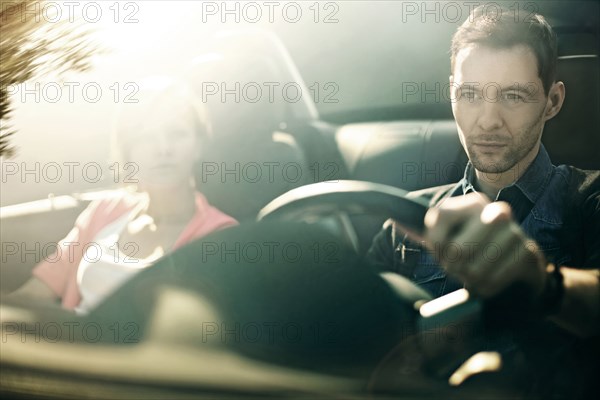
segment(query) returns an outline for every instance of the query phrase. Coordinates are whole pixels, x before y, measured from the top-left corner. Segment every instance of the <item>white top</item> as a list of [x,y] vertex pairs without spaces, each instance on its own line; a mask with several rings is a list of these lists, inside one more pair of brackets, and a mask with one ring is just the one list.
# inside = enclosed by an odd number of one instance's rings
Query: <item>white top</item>
[[[81,301],[74,311],[79,314],[87,314],[131,278],[158,258],[152,256],[146,259],[140,259],[127,256],[120,251],[118,240],[120,235],[137,210],[137,206],[131,213],[127,213],[102,229],[85,249],[84,255],[79,265],[77,276],[77,281],[81,297]],[[123,243],[123,248],[137,245],[134,243]]]

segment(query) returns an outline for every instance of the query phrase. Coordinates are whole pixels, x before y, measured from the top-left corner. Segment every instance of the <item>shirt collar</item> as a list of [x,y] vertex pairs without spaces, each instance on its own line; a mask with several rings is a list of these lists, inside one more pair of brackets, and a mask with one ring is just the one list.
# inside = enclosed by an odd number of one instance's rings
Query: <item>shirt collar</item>
[[[514,183],[508,186],[515,186],[534,204],[541,195],[546,185],[552,174],[554,167],[544,146],[540,145],[539,151],[534,160],[529,166],[521,177]],[[470,160],[467,164],[463,177],[452,193],[452,196],[461,194],[465,194],[476,191],[474,184],[475,182],[475,170]]]
[[519,179],[514,184],[531,202],[535,203],[539,198],[546,187],[547,183],[551,176],[554,169],[548,154],[543,145],[540,145],[539,152],[534,160]]
[[476,191],[474,186],[475,178],[475,173],[474,168],[470,160],[469,160],[467,164],[463,178],[461,181],[460,189],[462,189],[462,194],[465,195],[472,192]]

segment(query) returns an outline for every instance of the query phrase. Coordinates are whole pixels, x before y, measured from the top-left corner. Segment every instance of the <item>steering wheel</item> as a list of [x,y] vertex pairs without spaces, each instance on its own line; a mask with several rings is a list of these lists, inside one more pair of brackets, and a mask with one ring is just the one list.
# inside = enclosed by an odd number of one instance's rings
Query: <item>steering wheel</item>
[[[430,297],[414,284],[396,274],[382,274],[386,281],[404,301],[415,303],[419,309],[420,316],[416,322],[416,332],[427,332],[434,335],[444,331],[450,325],[458,325],[469,326],[471,330],[468,339],[464,334],[462,338],[465,345],[459,348],[451,343],[438,343],[435,349],[429,349],[432,359],[438,358],[429,365],[430,373],[439,377],[447,377],[458,367],[457,362],[470,353],[476,353],[475,349],[481,345],[481,333],[486,330],[514,328],[515,324],[508,324],[507,315],[514,315],[513,306],[516,304],[506,300],[513,298],[523,298],[528,289],[515,285],[497,299],[485,301],[472,297],[466,289],[461,289],[439,298],[426,302]],[[406,191],[386,185],[360,181],[342,180],[334,183],[317,183],[292,190],[277,198],[263,208],[258,215],[258,221],[282,220],[286,221],[304,219],[308,216],[330,215],[337,213],[382,215],[395,219],[404,230],[421,237],[424,232],[424,219],[429,204],[421,198],[411,197]],[[454,347],[454,355],[446,353],[441,356],[433,354],[437,351],[443,351],[444,344],[449,348]],[[469,340],[473,343],[466,345]]]
[[419,235],[423,233],[424,226],[423,221],[428,208],[427,202],[419,198],[410,198],[407,191],[386,185],[362,181],[343,180],[332,182],[326,182],[311,184],[294,189],[278,197],[264,207],[258,214],[257,220],[298,220],[307,215],[323,215],[344,212],[351,214],[357,213],[382,215],[400,221],[405,228]]
[[[407,191],[391,186],[370,182],[351,180],[340,180],[333,182],[325,182],[308,185],[294,189],[278,197],[268,204],[259,212],[257,220],[262,221],[280,220],[289,221],[305,219],[309,216],[324,216],[338,213],[379,215],[391,218],[398,222],[405,230],[420,237],[424,232],[424,218],[428,208],[428,203],[423,199],[416,197],[411,197]],[[432,299],[429,295],[412,283],[396,274],[382,274],[383,277],[405,301],[414,303]],[[455,300],[441,299],[425,305],[424,310],[428,317],[441,312],[449,307],[446,303],[450,302],[450,306],[456,307],[458,303],[464,302],[469,297],[465,289],[454,295]],[[480,305],[472,300],[468,307],[470,313],[480,312]],[[430,324],[422,321],[421,324]]]
[[[347,180],[341,180],[334,182],[325,182],[308,185],[294,189],[278,197],[268,204],[258,213],[257,221],[281,220],[288,221],[307,219],[307,216],[319,216],[343,213],[352,214],[364,214],[379,215],[394,219],[401,229],[418,237],[422,237],[424,232],[424,220],[428,207],[428,202],[421,198],[410,195],[407,191],[391,186],[363,181]],[[444,296],[440,300],[428,305],[423,312],[428,316],[463,303],[470,299],[471,307],[478,302],[470,298],[466,290],[461,290],[449,297]],[[508,297],[515,296],[524,299],[529,288],[518,285],[513,285],[501,297],[501,304]],[[490,305],[496,309],[497,305],[491,301]],[[351,229],[345,225],[346,230]]]

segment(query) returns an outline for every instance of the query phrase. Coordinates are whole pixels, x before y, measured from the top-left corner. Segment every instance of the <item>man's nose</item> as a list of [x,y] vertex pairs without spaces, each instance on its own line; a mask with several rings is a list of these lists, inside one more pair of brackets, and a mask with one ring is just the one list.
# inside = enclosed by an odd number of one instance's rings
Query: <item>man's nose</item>
[[501,110],[501,105],[499,101],[488,99],[484,99],[480,114],[478,120],[478,124],[480,128],[484,131],[491,131],[499,129],[503,126],[503,122]]

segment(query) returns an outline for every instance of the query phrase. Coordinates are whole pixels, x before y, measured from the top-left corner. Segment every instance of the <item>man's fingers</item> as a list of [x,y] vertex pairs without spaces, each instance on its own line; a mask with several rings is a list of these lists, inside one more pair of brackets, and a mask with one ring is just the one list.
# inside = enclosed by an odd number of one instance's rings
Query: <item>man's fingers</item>
[[462,259],[458,260],[454,263],[448,265],[448,271],[455,274],[465,282],[471,285],[476,285],[487,280],[491,272],[495,269],[499,268],[499,263],[505,258],[509,257],[511,247],[517,244],[513,233],[507,229],[500,229],[495,225],[479,225],[479,230],[471,235],[465,232],[457,238],[457,243],[462,243],[464,248]]
[[508,230],[504,232],[503,237],[499,237],[493,251],[487,251],[484,255],[483,260],[479,265],[473,264],[469,267],[472,273],[468,277],[468,282],[471,289],[475,292],[484,297],[489,297],[495,295],[505,289],[509,283],[517,279],[521,271],[518,271],[519,264],[518,260],[519,256],[518,249],[523,239]]
[[535,247],[535,243],[528,239],[513,220],[510,205],[504,202],[489,203],[486,198],[475,194],[446,200],[439,208],[428,211],[425,218],[426,231],[425,236],[427,246],[432,250],[439,261],[451,274],[462,280],[467,286],[482,296],[487,297],[498,294],[513,282],[520,281],[529,283],[538,292],[543,282],[540,276],[541,267],[545,262]]
[[523,264],[519,257],[523,256],[521,247],[526,239],[512,220],[511,207],[505,202],[486,203],[484,199],[473,196],[461,204],[450,202],[426,215],[426,237],[430,248],[448,272],[463,281],[471,289],[484,296],[495,295],[513,281],[519,278],[523,272],[514,267]]
[[442,221],[452,221],[458,218],[462,218],[481,212],[481,211],[485,205],[489,204],[489,200],[484,196],[476,193],[472,193],[461,197],[456,197],[447,199],[438,207],[430,209],[425,217],[425,225],[430,228],[437,226],[438,223]]
[[427,213],[425,221],[427,229],[425,236],[428,247],[433,251],[444,266],[451,269],[455,266],[462,266],[470,262],[479,255],[482,248],[498,240],[495,236],[503,232],[511,221],[511,213],[510,206],[505,202],[486,203],[486,199],[479,196],[465,196],[469,200],[463,203],[446,201],[443,207],[431,210]]
[[480,220],[482,224],[487,225],[493,225],[499,223],[512,221],[512,214],[510,206],[508,203],[500,201],[485,205],[480,215]]
[[452,198],[448,199],[438,208],[432,208],[427,213],[424,221],[426,229],[425,237],[427,242],[432,243],[443,243],[451,240],[461,230],[463,225],[480,214],[489,201],[486,197],[473,193],[459,198]]
[[454,237],[446,241],[433,243],[435,254],[442,265],[451,273],[463,279],[470,274],[469,270],[471,265],[479,262],[483,253],[483,247],[491,240],[493,240],[494,233],[491,226],[482,224],[477,218],[472,218],[465,223]]

